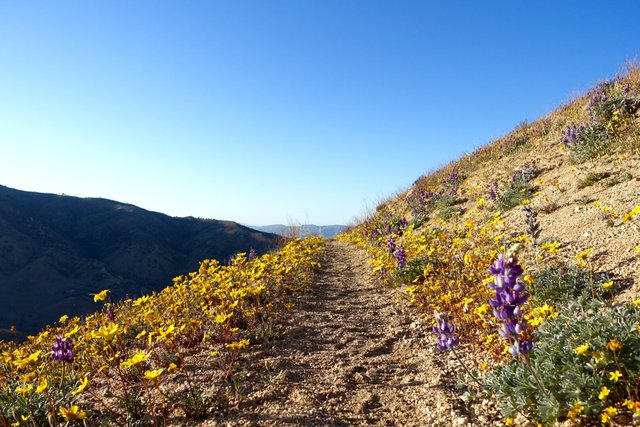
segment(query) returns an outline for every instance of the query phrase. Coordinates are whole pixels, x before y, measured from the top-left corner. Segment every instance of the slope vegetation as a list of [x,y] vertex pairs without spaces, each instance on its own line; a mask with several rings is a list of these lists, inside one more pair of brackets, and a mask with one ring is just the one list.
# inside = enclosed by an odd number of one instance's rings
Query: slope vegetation
[[[401,287],[413,307],[431,321],[436,331],[432,342],[450,358],[461,352],[467,355],[464,367],[478,370],[474,376],[467,375],[468,393],[488,392],[500,406],[508,422],[553,424],[557,419],[569,419],[578,424],[596,422],[627,424],[640,416],[640,398],[637,385],[640,378],[640,298],[640,173],[640,69],[633,67],[625,75],[600,84],[584,96],[533,123],[521,123],[513,132],[438,170],[419,178],[409,190],[378,206],[363,222],[341,237],[365,248],[372,256],[372,271],[390,284]],[[471,413],[477,402],[468,402]]]
[[275,245],[276,236],[252,230],[232,222],[172,217],[114,201],[102,199],[90,199],[20,191],[0,186],[0,300],[7,302],[0,313],[0,329],[15,325],[19,335],[35,332],[64,314],[73,315],[86,314],[97,308],[89,294],[109,288],[113,300],[163,289],[173,277],[196,269],[200,260],[210,258],[222,261],[241,251],[252,249],[262,254]]

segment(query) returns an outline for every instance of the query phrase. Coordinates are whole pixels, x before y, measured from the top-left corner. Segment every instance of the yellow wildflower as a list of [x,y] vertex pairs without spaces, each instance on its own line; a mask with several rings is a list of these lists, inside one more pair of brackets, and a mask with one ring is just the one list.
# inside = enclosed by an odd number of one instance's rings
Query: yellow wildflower
[[171,338],[171,336],[175,334],[175,327],[173,323],[164,329],[159,329],[158,334],[158,340],[163,339],[161,340],[166,340],[170,338]]
[[570,419],[574,419],[580,414],[581,414],[584,408],[582,403],[579,401],[575,403],[574,404],[571,410],[567,415]]
[[13,362],[18,368],[22,368],[32,363],[37,361],[41,352],[40,350],[39,350],[32,353],[27,357],[23,359]]
[[107,341],[111,341],[114,337],[119,328],[118,324],[114,323],[109,324],[104,326],[101,326],[97,332],[93,331],[91,333],[92,338],[101,338]]
[[232,313],[217,313],[215,317],[215,322],[221,324],[225,322],[226,322],[226,320],[232,316]]
[[80,379],[80,384],[78,388],[72,392],[72,395],[76,395],[84,391],[88,384],[88,378],[86,377],[82,378],[84,379]]
[[616,371],[610,372],[609,373],[609,377],[611,381],[617,382],[623,375],[622,373],[617,370]]
[[27,393],[33,389],[33,385],[31,384],[27,384],[21,387],[16,387],[15,391],[20,394],[24,394],[23,395]]
[[109,289],[105,289],[96,294],[90,294],[94,296],[94,302],[104,301],[110,291]]
[[163,373],[164,369],[165,368],[162,368],[154,370],[149,370],[145,371],[144,376],[144,378],[151,381],[152,380],[153,380]]
[[143,296],[138,298],[139,299],[134,300],[133,305],[137,307],[142,305],[148,301],[151,298],[147,295]]
[[540,246],[542,250],[554,255],[559,253],[559,249],[560,243],[556,241],[551,242],[543,243]]
[[34,372],[28,372],[20,377],[21,381],[25,383],[30,382],[34,379],[36,378],[37,374]]
[[602,288],[607,289],[613,286],[613,281],[607,281],[609,282],[602,283],[601,286]]
[[226,347],[234,351],[240,350],[248,347],[250,343],[248,339],[243,339],[243,340],[236,342],[225,344]]
[[131,367],[140,363],[147,360],[149,356],[148,354],[140,350],[139,350],[130,358],[122,362],[121,365],[125,367]]
[[640,215],[640,205],[637,205],[630,211],[624,214],[621,219],[621,222],[624,223],[634,219],[639,213]]
[[617,409],[613,407],[608,407],[606,408],[605,408],[601,416],[601,419],[603,423],[607,423],[611,417],[615,417],[618,413]]
[[68,319],[69,318],[67,314],[63,315],[59,318],[59,322],[62,324],[64,324]]
[[37,392],[40,393],[44,392],[48,387],[48,382],[46,377],[42,377],[44,378],[41,378],[36,389]]
[[602,203],[600,201],[596,201],[594,204],[595,207],[597,208],[601,207]]
[[601,400],[606,400],[609,394],[610,394],[610,390],[605,386],[603,386],[600,391],[598,397]]
[[78,405],[72,405],[70,408],[60,407],[59,411],[59,415],[63,417],[66,421],[77,420],[81,420],[86,418],[86,413],[79,409]]
[[606,348],[608,348],[610,350],[615,352],[623,347],[623,345],[616,340],[614,338],[607,343]]
[[587,343],[577,347],[574,349],[574,353],[575,353],[582,356],[587,354],[589,348],[589,344]]
[[579,253],[574,257],[579,260],[584,260],[590,255],[593,250],[593,249],[589,248],[591,249],[587,249]]
[[491,306],[487,303],[484,304],[479,306],[475,308],[473,312],[477,315],[482,318],[488,313],[491,307],[489,307]]

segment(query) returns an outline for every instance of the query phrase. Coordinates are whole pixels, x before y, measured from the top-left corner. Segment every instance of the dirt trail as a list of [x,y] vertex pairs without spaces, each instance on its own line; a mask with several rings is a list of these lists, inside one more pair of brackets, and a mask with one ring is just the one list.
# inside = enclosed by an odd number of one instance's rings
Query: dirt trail
[[328,241],[322,268],[316,279],[311,292],[298,298],[291,325],[283,340],[273,342],[261,350],[260,359],[272,374],[271,381],[265,381],[243,398],[238,406],[230,409],[224,420],[218,419],[217,425],[322,426],[373,425],[410,426],[466,425],[469,421],[457,408],[462,407],[449,389],[455,380],[446,376],[443,359],[434,353],[432,335],[426,336],[424,327],[419,325],[419,320],[400,310],[401,304],[394,304],[392,293],[381,288],[371,277],[366,254],[354,246],[336,241]]

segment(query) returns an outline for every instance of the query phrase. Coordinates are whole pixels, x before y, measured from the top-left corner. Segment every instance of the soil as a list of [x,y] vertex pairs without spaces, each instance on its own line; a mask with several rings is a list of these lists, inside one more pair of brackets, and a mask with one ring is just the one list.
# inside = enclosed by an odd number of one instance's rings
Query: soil
[[351,426],[356,425],[415,426],[477,425],[472,415],[464,413],[464,406],[454,389],[455,379],[452,373],[452,355],[436,353],[433,337],[426,325],[395,301],[400,294],[385,288],[371,277],[366,253],[352,245],[336,241],[328,241],[322,267],[309,294],[298,296],[291,323],[282,340],[256,346],[250,359],[260,361],[270,374],[248,384],[252,389],[242,391],[242,397],[222,415],[199,424],[205,426],[221,425],[300,426]]

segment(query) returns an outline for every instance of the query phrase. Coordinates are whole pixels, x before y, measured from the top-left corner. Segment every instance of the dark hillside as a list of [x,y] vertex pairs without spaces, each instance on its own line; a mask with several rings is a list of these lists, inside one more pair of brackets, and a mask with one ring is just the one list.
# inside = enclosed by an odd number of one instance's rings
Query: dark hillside
[[31,333],[56,320],[61,314],[78,315],[95,310],[96,306],[90,294],[109,288],[113,299],[161,289],[170,284],[173,277],[197,269],[199,260],[210,258],[222,261],[237,252],[253,249],[260,254],[274,246],[275,235],[259,232],[229,221],[203,220],[190,217],[176,218],[114,201],[95,198],[89,199],[21,191],[0,186],[0,299],[3,303],[3,309],[0,313],[0,329],[7,329],[14,324],[20,333]]

